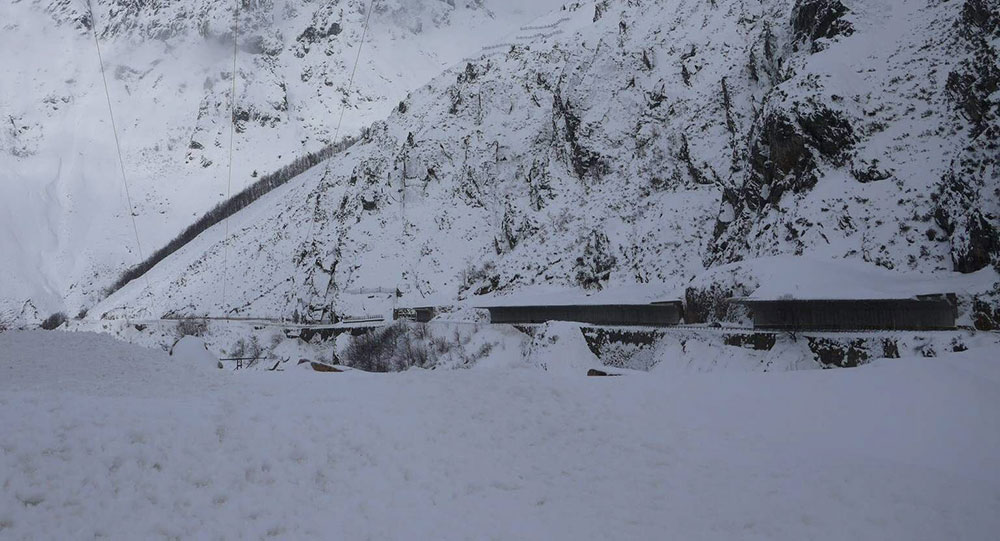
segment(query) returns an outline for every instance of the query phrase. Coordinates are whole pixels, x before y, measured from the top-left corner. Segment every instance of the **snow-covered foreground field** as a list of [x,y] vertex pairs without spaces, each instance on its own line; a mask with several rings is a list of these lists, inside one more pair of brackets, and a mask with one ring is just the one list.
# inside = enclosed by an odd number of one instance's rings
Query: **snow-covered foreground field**
[[1000,525],[1000,362],[983,352],[881,362],[858,369],[761,374],[657,374],[594,378],[524,368],[418,371],[387,375],[301,371],[233,373],[86,333],[11,332],[0,335],[0,538],[253,538],[752,539],[995,539]]

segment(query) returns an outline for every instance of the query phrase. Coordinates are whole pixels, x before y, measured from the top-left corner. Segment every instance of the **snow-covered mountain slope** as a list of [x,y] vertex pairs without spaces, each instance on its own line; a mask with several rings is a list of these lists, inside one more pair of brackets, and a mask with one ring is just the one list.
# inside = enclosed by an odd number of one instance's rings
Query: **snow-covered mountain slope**
[[[561,29],[447,72],[406,98],[385,121],[374,124],[362,142],[264,198],[233,219],[228,271],[221,229],[212,229],[149,273],[149,282],[134,283],[100,305],[100,313],[157,317],[165,312],[275,316],[355,314],[360,288],[401,288],[413,303],[426,296],[451,299],[542,284],[589,288],[645,284],[659,291],[677,290],[709,265],[780,253],[854,259],[887,268],[928,273],[975,270],[997,262],[997,243],[996,96],[997,7],[995,2],[783,0],[766,1],[649,1],[576,3],[531,25]],[[233,292],[223,307],[219,287],[227,271]]]
[[[145,256],[229,193],[228,176],[230,111],[233,65],[233,1],[197,0],[140,2],[120,0],[93,0],[93,18],[86,0],[19,0],[0,3],[0,121],[0,254],[2,310],[18,312],[28,299],[43,312],[91,305],[117,274],[140,259],[125,200],[92,29],[98,30],[142,247]],[[375,0],[354,84],[348,87],[369,4],[368,0],[241,0],[237,62],[235,159],[232,186],[233,194],[253,180],[332,140],[344,104],[342,134],[356,134],[359,127],[385,117],[407,93],[452,64],[486,46],[515,39],[526,22],[560,5],[556,0]]]
[[890,269],[974,271],[999,262],[1000,174],[996,161],[998,136],[998,47],[1000,43],[1000,4],[993,0],[970,0],[963,2],[906,2],[799,0],[791,11],[791,22],[759,37],[764,68],[756,71],[773,80],[750,127],[748,145],[740,149],[746,167],[726,185],[725,219],[719,222],[724,231],[709,254],[710,261],[730,261],[757,256],[808,251],[838,257],[854,257]]

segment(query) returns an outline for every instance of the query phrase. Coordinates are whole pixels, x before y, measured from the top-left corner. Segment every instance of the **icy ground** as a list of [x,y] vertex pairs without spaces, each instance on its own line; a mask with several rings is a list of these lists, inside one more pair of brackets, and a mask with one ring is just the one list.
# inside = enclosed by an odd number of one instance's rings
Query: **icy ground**
[[729,539],[994,539],[1000,528],[1000,351],[881,361],[858,369],[762,374],[731,373],[630,375],[603,379],[517,366],[375,375],[362,373],[321,374],[299,369],[280,373],[218,371],[207,360],[183,359],[87,333],[8,332],[0,335],[0,538],[276,538]]

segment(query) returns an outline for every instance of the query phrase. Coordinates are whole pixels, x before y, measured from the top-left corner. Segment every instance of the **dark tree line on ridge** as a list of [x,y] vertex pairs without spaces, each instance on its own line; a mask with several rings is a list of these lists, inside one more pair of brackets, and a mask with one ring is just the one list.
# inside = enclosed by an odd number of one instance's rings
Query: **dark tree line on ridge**
[[206,230],[245,208],[264,195],[305,171],[353,145],[359,138],[348,136],[335,143],[330,144],[315,152],[305,154],[274,172],[266,175],[235,195],[217,205],[185,229],[175,238],[141,262],[125,271],[106,291],[106,295],[110,295],[123,287],[131,281],[141,276]]

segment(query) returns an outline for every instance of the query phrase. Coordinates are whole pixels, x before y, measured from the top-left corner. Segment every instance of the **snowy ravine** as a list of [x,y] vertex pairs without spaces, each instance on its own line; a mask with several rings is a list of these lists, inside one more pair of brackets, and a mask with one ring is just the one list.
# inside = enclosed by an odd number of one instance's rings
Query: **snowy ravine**
[[[0,9],[0,231],[14,233],[0,235],[0,312],[30,320],[61,308],[73,312],[93,305],[116,275],[139,260],[127,208],[92,30],[98,30],[142,247],[146,256],[227,195],[231,91],[233,70],[233,10],[238,0],[134,1],[130,0],[3,0]],[[510,39],[529,20],[559,6],[559,0],[375,0],[353,88],[348,84],[363,29],[369,0],[239,0],[241,6],[237,65],[233,194],[254,180],[333,140],[342,106],[346,106],[340,135],[356,135],[359,128],[384,117],[412,89],[485,46]]]
[[936,359],[909,358],[848,370],[769,374],[728,373],[598,378],[521,366],[460,371],[414,371],[390,375],[296,371],[280,373],[218,371],[200,355],[173,357],[88,333],[8,332],[0,335],[0,533],[3,539],[139,538],[554,539],[830,539],[989,540],[1000,530],[1000,428],[995,419],[1000,406],[1000,351],[946,355]]
[[359,292],[400,289],[410,304],[452,302],[482,294],[505,294],[540,285],[590,291],[640,285],[659,295],[681,295],[691,279],[722,264],[781,254],[845,260],[890,270],[946,277],[953,272],[990,274],[981,290],[990,319],[998,307],[998,207],[996,63],[1000,22],[996,1],[766,0],[574,2],[531,23],[534,38],[496,49],[448,71],[406,97],[385,120],[373,124],[359,144],[278,189],[231,219],[228,251],[222,225],[214,228],[96,307],[94,315],[146,319],[166,314],[328,318],[359,313]]

